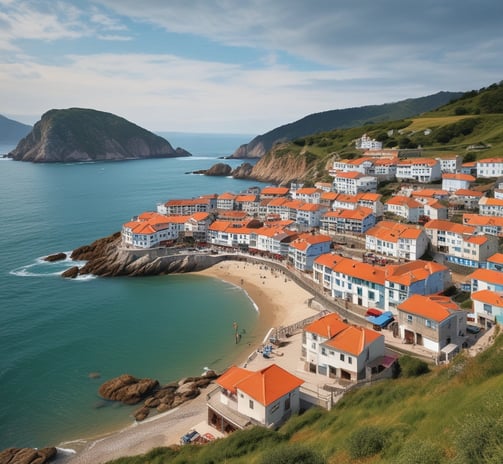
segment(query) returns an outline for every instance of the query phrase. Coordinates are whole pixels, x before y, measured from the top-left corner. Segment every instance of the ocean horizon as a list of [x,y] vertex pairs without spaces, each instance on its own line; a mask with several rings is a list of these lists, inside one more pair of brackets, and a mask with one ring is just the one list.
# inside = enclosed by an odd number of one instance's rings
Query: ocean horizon
[[[72,280],[60,278],[60,272],[75,264],[69,260],[48,264],[42,257],[61,251],[66,252],[120,230],[122,224],[142,211],[155,210],[157,202],[175,198],[188,198],[208,193],[240,192],[258,182],[184,174],[199,169],[206,169],[254,137],[234,134],[195,134],[162,132],[174,147],[180,146],[192,153],[193,157],[119,162],[52,164],[35,164],[3,160],[0,164],[0,197],[2,201],[2,220],[0,226],[3,242],[0,266],[1,285],[0,290],[0,380],[4,400],[0,406],[0,448],[59,446],[71,449],[71,443],[124,427],[134,422],[132,414],[136,408],[102,400],[97,392],[101,383],[123,373],[154,378],[165,383],[190,375],[200,375],[205,368],[222,370],[264,336],[256,332],[258,313],[253,303],[241,289],[222,281],[198,275],[175,275],[139,278],[97,278],[89,276]],[[235,345],[233,321],[246,330],[239,346]],[[240,164],[240,160],[225,160],[234,167]]]

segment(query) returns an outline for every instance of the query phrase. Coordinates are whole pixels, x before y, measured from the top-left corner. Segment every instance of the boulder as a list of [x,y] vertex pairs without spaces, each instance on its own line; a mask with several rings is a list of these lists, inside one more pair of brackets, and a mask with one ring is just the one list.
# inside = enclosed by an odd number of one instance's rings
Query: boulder
[[43,464],[52,460],[52,458],[56,456],[57,452],[56,447],[51,447],[40,449],[26,448],[8,448],[0,452],[0,464]]
[[232,177],[238,179],[248,179],[250,176],[252,172],[253,166],[249,163],[244,163],[232,170]]
[[76,278],[79,274],[79,268],[78,266],[74,266],[64,271],[61,275],[64,278]]
[[136,421],[143,421],[149,415],[150,411],[151,410],[147,407],[143,407],[134,412],[134,416]]
[[232,171],[232,169],[230,165],[223,163],[217,163],[211,167],[207,170],[206,169],[205,175],[210,176],[227,176],[231,175]]
[[200,392],[196,382],[187,382],[179,387],[176,392],[175,399],[176,402],[176,397],[181,398],[185,401],[189,399],[191,399],[199,395]]
[[168,404],[169,403],[163,403],[163,402],[159,404],[156,409],[158,413],[162,413],[167,411],[171,409],[172,407],[172,403]]
[[161,400],[157,398],[153,397],[152,397],[145,399],[144,405],[149,408],[156,408],[161,402]]
[[59,253],[50,255],[45,257],[44,260],[45,261],[50,262],[54,262],[64,260],[68,257],[67,256],[65,253],[61,252]]
[[128,374],[125,374],[105,382],[99,389],[99,394],[104,398],[110,400],[119,401],[125,404],[136,404],[148,396],[158,388],[159,384],[157,380],[149,379],[139,379]]

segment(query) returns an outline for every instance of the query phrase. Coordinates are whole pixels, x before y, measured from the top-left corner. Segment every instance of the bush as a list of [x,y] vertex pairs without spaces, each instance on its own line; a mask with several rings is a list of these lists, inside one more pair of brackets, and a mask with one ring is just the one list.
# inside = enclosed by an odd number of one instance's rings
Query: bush
[[399,363],[401,368],[401,372],[404,377],[417,377],[421,375],[425,374],[429,372],[429,368],[426,362],[410,356],[406,355],[399,358]]
[[351,434],[348,440],[348,451],[352,459],[357,459],[369,457],[379,453],[385,447],[385,433],[376,427],[371,426],[367,426],[356,430],[356,431]]
[[317,452],[303,445],[286,443],[270,450],[266,451],[260,460],[258,464],[325,464],[326,462],[325,458]]

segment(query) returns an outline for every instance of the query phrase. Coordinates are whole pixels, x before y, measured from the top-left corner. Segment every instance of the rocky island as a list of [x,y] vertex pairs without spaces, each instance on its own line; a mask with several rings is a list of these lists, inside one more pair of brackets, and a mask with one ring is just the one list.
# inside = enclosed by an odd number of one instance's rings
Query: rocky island
[[124,119],[113,114],[89,109],[71,108],[69,109],[54,109],[45,113],[35,125],[30,133],[20,141],[15,149],[8,154],[10,158],[20,161],[28,161],[40,163],[107,161],[192,156],[189,152],[181,148],[174,149],[168,141],[163,138]]

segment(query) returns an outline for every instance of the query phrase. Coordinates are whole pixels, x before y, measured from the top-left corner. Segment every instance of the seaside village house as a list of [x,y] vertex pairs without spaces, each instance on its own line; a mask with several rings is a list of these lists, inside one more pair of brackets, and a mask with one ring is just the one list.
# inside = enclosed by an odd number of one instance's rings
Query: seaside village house
[[300,386],[305,382],[274,363],[256,372],[235,366],[231,367],[216,380],[217,388],[208,395],[208,424],[214,427],[223,433],[228,433],[254,425],[260,425],[270,428],[277,428],[293,414],[299,413],[300,405]]
[[[395,358],[385,355],[385,341],[383,335],[373,330],[348,324],[342,321],[338,315],[333,312],[311,323],[305,327],[303,331],[301,359],[305,361],[305,369],[310,372],[325,376],[328,378],[356,382],[360,380],[369,379],[374,375],[382,372],[393,364]],[[387,374],[392,375],[389,368]]]
[[397,306],[398,314],[398,323],[400,338],[406,343],[419,345],[430,351],[437,361],[450,360],[459,351],[465,340],[467,320],[467,311],[463,310],[448,297],[436,295],[416,295],[411,296]]

